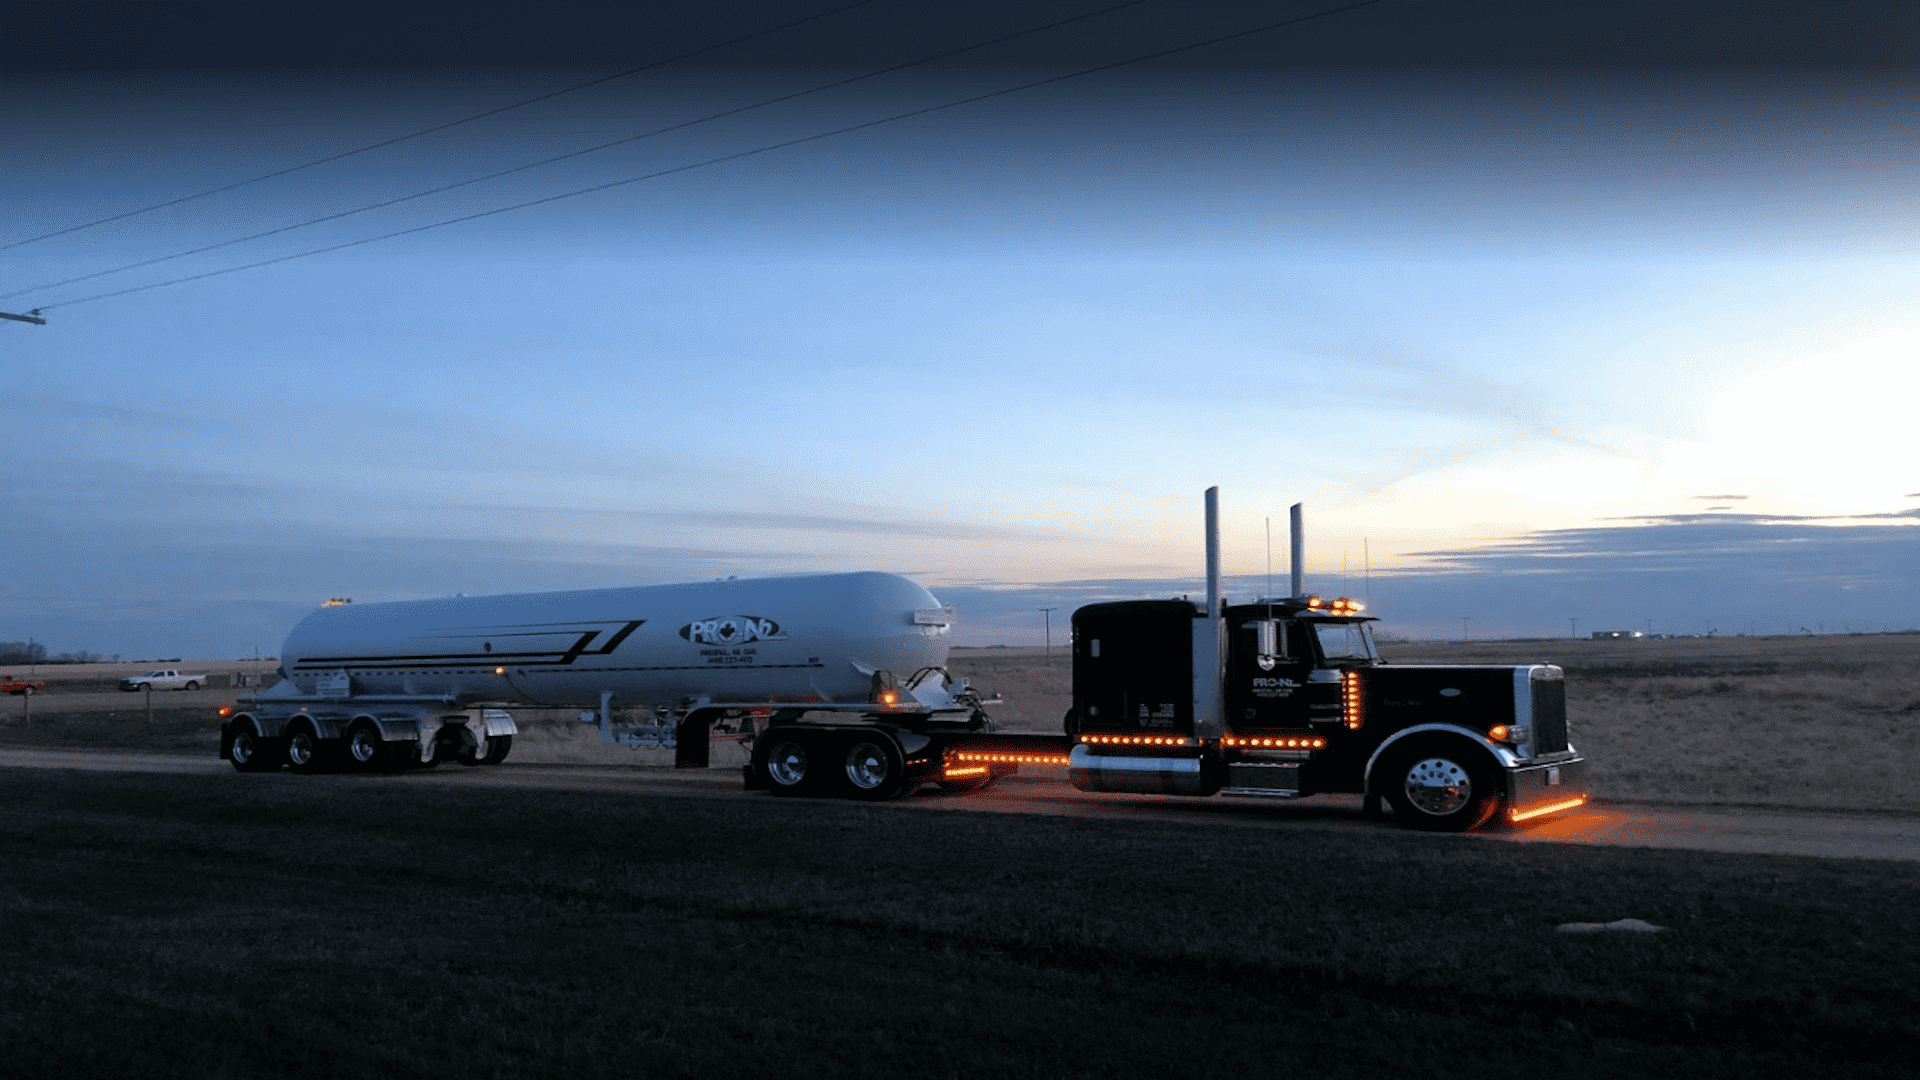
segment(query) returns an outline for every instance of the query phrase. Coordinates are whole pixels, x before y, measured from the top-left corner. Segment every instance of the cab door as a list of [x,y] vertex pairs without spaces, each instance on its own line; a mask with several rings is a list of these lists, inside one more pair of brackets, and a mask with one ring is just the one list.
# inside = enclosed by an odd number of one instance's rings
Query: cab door
[[1225,706],[1227,723],[1236,733],[1280,729],[1302,730],[1308,724],[1308,677],[1315,664],[1313,644],[1299,624],[1264,606],[1250,605],[1227,609],[1228,647]]

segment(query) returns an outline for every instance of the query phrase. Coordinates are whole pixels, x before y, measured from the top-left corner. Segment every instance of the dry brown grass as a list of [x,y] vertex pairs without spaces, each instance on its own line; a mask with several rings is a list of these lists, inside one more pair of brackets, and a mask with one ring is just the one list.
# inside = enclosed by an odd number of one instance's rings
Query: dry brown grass
[[1920,812],[1920,634],[1856,636],[1394,644],[1382,646],[1389,659],[1403,663],[1556,662],[1568,672],[1568,714],[1572,741],[1592,762],[1596,790],[1604,798],[1685,803],[1747,803],[1783,806]]

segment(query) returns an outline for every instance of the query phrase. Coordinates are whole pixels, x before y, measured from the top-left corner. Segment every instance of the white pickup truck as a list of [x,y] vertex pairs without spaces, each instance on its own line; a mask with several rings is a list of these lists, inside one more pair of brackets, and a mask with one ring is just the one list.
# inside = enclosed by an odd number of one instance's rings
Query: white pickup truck
[[198,690],[206,680],[205,675],[181,673],[173,669],[159,669],[135,676],[129,676],[119,681],[120,691],[164,690],[173,689],[188,691]]

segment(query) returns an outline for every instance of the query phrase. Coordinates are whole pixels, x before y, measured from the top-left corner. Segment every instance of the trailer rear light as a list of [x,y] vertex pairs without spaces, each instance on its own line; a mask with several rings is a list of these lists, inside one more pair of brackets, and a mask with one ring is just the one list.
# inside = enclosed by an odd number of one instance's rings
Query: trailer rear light
[[1175,746],[1193,746],[1192,740],[1178,736],[1116,736],[1083,734],[1079,737],[1083,744],[1118,745]]
[[1230,737],[1222,737],[1221,744],[1224,747],[1271,748],[1280,749],[1323,749],[1328,744],[1324,737]]
[[1564,801],[1522,811],[1514,811],[1509,816],[1509,821],[1518,822],[1579,807],[1583,805],[1588,801],[1586,796],[1579,796]]
[[953,754],[955,760],[966,762],[982,762],[994,764],[1021,764],[1066,766],[1070,764],[1070,756],[1062,754],[1033,754],[964,752]]
[[1363,722],[1362,699],[1360,676],[1357,671],[1349,670],[1343,673],[1341,687],[1342,722],[1351,730],[1359,730]]
[[949,779],[985,775],[991,770],[985,765],[943,769],[942,778]]

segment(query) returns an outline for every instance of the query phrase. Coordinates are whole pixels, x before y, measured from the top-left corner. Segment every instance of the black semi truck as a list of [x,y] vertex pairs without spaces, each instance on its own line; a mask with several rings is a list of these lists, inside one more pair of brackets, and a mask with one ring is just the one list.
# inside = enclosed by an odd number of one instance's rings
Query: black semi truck
[[1571,810],[1588,801],[1587,763],[1568,742],[1563,671],[1555,665],[1394,665],[1381,660],[1360,603],[1301,594],[1299,506],[1293,507],[1293,596],[1228,606],[1219,597],[1217,489],[1207,491],[1209,596],[1205,604],[1179,599],[1103,603],[1079,608],[1072,617],[1072,704],[1059,737],[994,732],[979,710],[964,718],[912,711],[888,712],[904,697],[883,678],[875,682],[876,709],[852,722],[809,724],[796,712],[777,713],[756,739],[746,784],[777,793],[889,798],[931,781],[949,790],[971,790],[1027,765],[1066,765],[1073,786],[1086,791],[1192,796],[1302,797],[1325,793],[1360,793],[1370,815],[1390,807],[1399,822],[1422,830],[1463,831],[1495,821],[1522,821]]

